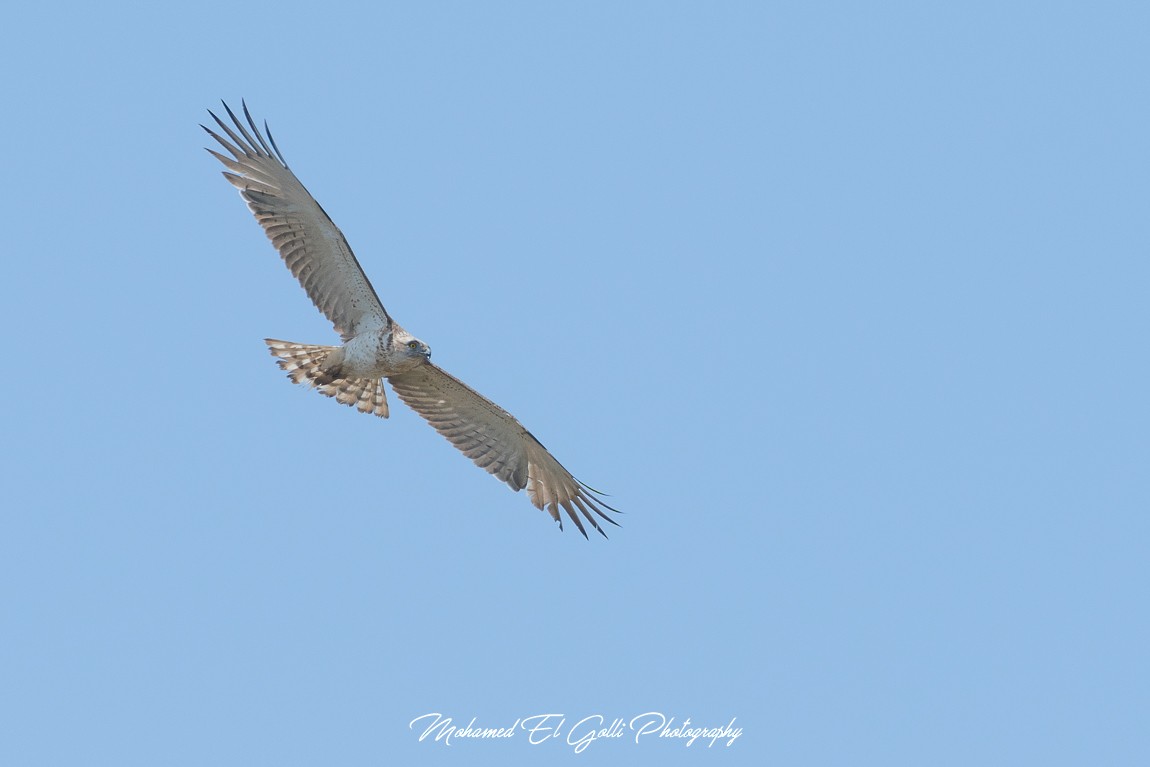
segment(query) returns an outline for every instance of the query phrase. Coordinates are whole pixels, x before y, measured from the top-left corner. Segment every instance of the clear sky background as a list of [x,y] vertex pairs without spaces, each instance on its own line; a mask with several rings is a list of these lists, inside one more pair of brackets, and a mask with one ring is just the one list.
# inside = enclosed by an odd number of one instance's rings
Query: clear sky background
[[[0,541],[0,763],[11,765],[755,764],[882,765],[1146,764],[1150,754],[1147,482],[1150,291],[1150,11],[1145,3],[198,3],[177,6],[31,2],[7,11],[0,35],[6,349]],[[473,466],[394,397],[391,420],[369,418],[288,382],[263,347],[263,336],[322,343],[335,339],[225,180],[198,125],[223,97],[267,119],[291,166],[345,232],[392,315],[434,348],[436,361],[517,415],[564,463],[626,513],[610,538],[585,541]],[[574,753],[565,736],[585,716],[629,719],[646,712],[744,732],[731,746],[625,734]],[[547,712],[567,717],[561,737],[533,747],[523,732],[502,741],[420,742],[408,722],[431,711],[489,728]]]

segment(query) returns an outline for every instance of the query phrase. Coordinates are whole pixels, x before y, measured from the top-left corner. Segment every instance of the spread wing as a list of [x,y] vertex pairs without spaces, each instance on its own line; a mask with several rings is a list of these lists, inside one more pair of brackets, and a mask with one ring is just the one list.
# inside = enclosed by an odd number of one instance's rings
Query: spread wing
[[227,138],[201,125],[232,157],[207,149],[229,170],[222,174],[240,193],[293,274],[299,281],[315,305],[333,324],[345,341],[365,331],[384,328],[390,324],[390,319],[342,233],[288,167],[265,124],[263,133],[258,129],[244,103],[245,126],[225,103],[224,107],[232,122],[231,126],[209,111]]
[[562,526],[559,508],[563,509],[583,535],[588,536],[579,514],[606,537],[597,517],[617,525],[603,510],[618,512],[601,500],[597,492],[575,479],[517,419],[494,403],[435,365],[428,362],[409,372],[388,378],[399,397],[476,464],[518,491],[526,487],[531,501],[536,508],[546,510]]

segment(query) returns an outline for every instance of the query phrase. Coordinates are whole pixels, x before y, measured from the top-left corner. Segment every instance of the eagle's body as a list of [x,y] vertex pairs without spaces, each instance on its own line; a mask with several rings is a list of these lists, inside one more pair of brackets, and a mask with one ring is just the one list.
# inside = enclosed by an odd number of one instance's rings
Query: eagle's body
[[269,349],[294,382],[312,385],[321,393],[364,412],[387,418],[389,411],[383,380],[388,380],[399,396],[469,458],[516,490],[526,488],[534,506],[547,510],[562,528],[561,508],[586,537],[581,517],[605,535],[598,518],[616,524],[603,510],[614,511],[595,492],[574,478],[512,415],[430,362],[431,348],[405,330],[389,316],[340,231],[290,170],[266,128],[262,134],[244,106],[246,125],[225,105],[231,125],[210,113],[227,138],[204,128],[232,157],[208,150],[229,169],[222,174],[238,189],[275,247],[317,307],[329,318],[342,338],[342,346],[309,345],[266,339]]

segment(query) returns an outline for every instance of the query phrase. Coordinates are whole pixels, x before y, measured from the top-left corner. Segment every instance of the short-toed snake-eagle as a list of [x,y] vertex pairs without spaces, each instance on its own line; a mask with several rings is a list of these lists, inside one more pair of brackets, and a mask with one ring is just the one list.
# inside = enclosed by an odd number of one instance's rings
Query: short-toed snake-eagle
[[319,392],[361,412],[387,418],[388,406],[383,380],[387,379],[399,397],[472,461],[516,490],[526,489],[533,506],[547,511],[562,526],[561,509],[587,537],[582,519],[605,536],[600,519],[616,524],[605,512],[614,510],[596,492],[573,477],[515,417],[430,361],[429,345],[411,335],[388,314],[340,230],[288,167],[265,124],[261,132],[244,104],[244,122],[224,103],[231,124],[209,112],[224,135],[202,125],[230,156],[208,149],[227,169],[222,175],[236,187],[288,267],[317,307],[332,323],[344,342],[341,346],[312,345],[265,339],[269,349],[294,382],[314,386]]

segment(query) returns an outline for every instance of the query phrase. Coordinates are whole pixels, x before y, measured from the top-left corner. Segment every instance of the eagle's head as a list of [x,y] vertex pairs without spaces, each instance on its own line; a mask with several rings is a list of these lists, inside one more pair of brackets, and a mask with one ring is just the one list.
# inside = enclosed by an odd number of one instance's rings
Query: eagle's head
[[407,354],[410,356],[422,357],[429,360],[431,356],[431,349],[427,344],[415,338],[409,340],[404,344]]
[[431,350],[428,345],[404,330],[393,333],[392,342],[393,348],[400,358],[418,362],[428,361],[431,356]]

